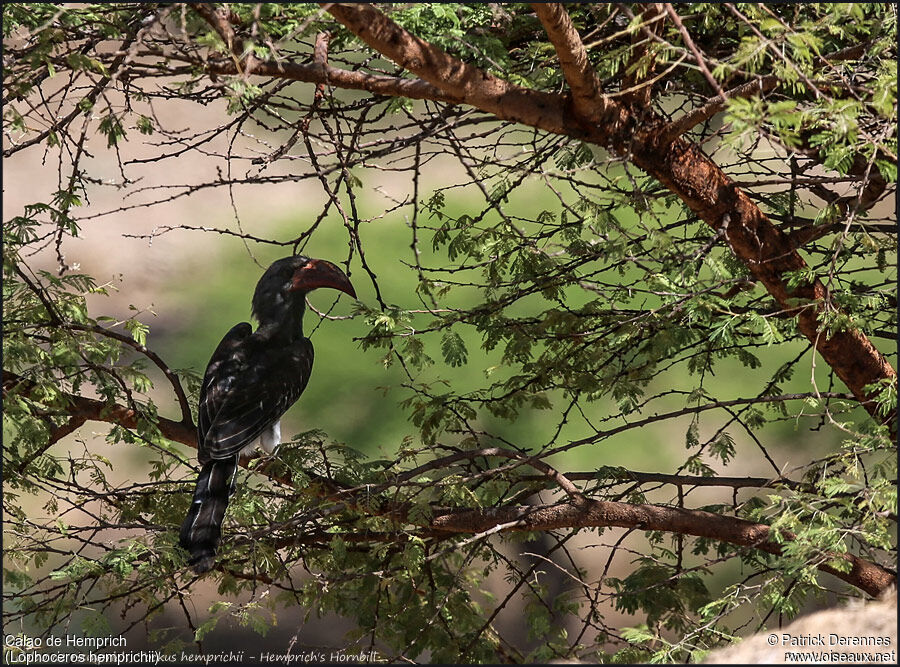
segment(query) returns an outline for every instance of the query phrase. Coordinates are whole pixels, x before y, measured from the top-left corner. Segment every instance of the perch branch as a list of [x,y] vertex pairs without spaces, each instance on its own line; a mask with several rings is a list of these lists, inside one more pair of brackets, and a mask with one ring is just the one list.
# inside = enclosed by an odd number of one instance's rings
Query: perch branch
[[[702,511],[655,505],[602,501],[584,497],[566,477],[540,461],[527,456],[521,463],[533,466],[566,490],[569,501],[563,504],[525,507],[492,508],[481,510],[435,510],[433,518],[419,526],[444,533],[481,533],[497,528],[498,532],[517,530],[552,530],[565,528],[620,527],[695,535],[759,549],[778,555],[782,547],[769,539],[769,526]],[[66,393],[64,397],[69,405],[70,421],[51,432],[51,443],[72,432],[89,420],[111,422],[127,428],[137,427],[138,414],[128,407]],[[403,521],[408,521],[409,505],[405,503],[390,503],[383,509],[372,508],[371,500],[372,487],[342,488],[331,480],[313,475],[314,481],[326,483],[310,485],[309,490],[317,495],[369,513],[388,515]],[[878,565],[847,554],[825,554],[828,559],[843,559],[851,564],[850,572],[843,572],[822,561],[817,567],[875,596],[894,582],[894,575]],[[196,430],[184,423],[157,417],[157,424],[164,437],[196,449]],[[29,393],[37,388],[32,381],[3,370],[3,398],[11,392]],[[446,466],[449,462],[476,455],[503,456],[508,450],[491,448],[480,452],[469,452],[433,462],[401,476],[404,480],[434,465]],[[510,458],[523,459],[520,453],[508,452]],[[793,540],[793,535],[782,533],[782,540]],[[291,486],[292,480],[272,477]]]
[[[741,519],[698,510],[647,504],[640,504],[584,499],[584,501],[524,507],[493,508],[485,510],[460,510],[448,511],[435,516],[431,523],[431,528],[456,533],[481,533],[499,525],[510,524],[500,532],[515,531],[555,530],[568,528],[613,527],[662,531],[708,538],[757,549],[776,555],[782,555],[782,547],[771,538],[770,527]],[[896,583],[896,576],[881,566],[849,554],[823,554],[823,561],[817,564],[817,568],[859,588],[873,597]],[[850,570],[845,572],[829,564],[826,560],[842,560],[850,564]],[[790,533],[782,532],[780,537],[784,542],[795,539]]]

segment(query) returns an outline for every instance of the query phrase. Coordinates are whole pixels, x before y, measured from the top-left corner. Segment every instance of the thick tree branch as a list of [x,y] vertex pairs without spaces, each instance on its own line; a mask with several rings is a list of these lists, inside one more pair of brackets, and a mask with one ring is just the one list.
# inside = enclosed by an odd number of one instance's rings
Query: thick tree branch
[[372,48],[455,99],[493,114],[500,119],[513,121],[559,134],[571,134],[573,128],[566,110],[571,98],[521,87],[494,76],[445,53],[440,49],[413,35],[392,21],[370,4],[333,4],[321,3],[333,16]]
[[503,118],[610,148],[619,155],[630,155],[635,164],[660,181],[713,229],[723,229],[728,245],[783,308],[798,309],[798,327],[872,416],[885,422],[867,386],[883,380],[896,381],[896,372],[862,332],[848,329],[828,336],[820,329],[822,316],[835,308],[826,287],[817,279],[795,288],[788,288],[786,274],[808,268],[789,240],[699,147],[679,138],[671,142],[662,119],[650,117],[638,124],[625,106],[607,99],[605,118],[591,127],[571,122],[565,112],[567,98],[516,87],[459,60],[404,30],[371,5],[326,5],[327,10],[374,49],[434,85],[461,98],[466,103]]
[[589,61],[585,47],[564,6],[559,3],[530,3],[545,29],[558,55],[563,73],[571,89],[574,111],[579,118],[596,122],[604,116],[608,102],[603,96],[600,82]]
[[713,228],[723,228],[726,241],[737,256],[742,259],[754,276],[778,302],[781,307],[797,311],[798,327],[869,413],[880,422],[884,421],[873,395],[864,387],[882,380],[896,381],[896,371],[861,331],[852,329],[835,332],[830,336],[820,330],[822,316],[836,309],[826,288],[818,278],[794,288],[788,287],[786,274],[807,270],[807,265],[795,250],[792,243],[727,175],[695,145],[679,139],[666,146],[658,145],[651,131],[632,144],[634,161],[678,195],[693,211]]
[[[777,555],[782,553],[782,547],[770,537],[770,526],[703,511],[647,504],[634,504],[586,499],[582,502],[567,502],[558,504],[521,507],[494,508],[483,510],[452,510],[435,516],[430,524],[433,529],[457,533],[484,533],[498,526],[506,526],[499,532],[550,530],[593,527],[618,527],[645,530],[656,530],[708,538],[757,549]],[[876,596],[897,582],[895,575],[878,565],[849,554],[823,554],[823,563],[817,563],[818,569]],[[850,564],[850,572],[844,572],[826,563],[824,559],[845,561]],[[782,533],[780,538],[785,541],[793,540],[793,535]]]
[[[113,404],[65,392],[59,392],[67,404],[66,413],[70,418],[66,424],[51,428],[50,445],[74,431],[88,421],[100,421],[112,423],[128,428],[136,428],[138,420],[138,415],[135,410],[118,404]],[[163,436],[171,440],[196,448],[197,442],[194,424],[157,417],[156,422]],[[29,396],[37,387],[35,382],[3,369],[3,395],[5,399],[10,392],[21,393]]]

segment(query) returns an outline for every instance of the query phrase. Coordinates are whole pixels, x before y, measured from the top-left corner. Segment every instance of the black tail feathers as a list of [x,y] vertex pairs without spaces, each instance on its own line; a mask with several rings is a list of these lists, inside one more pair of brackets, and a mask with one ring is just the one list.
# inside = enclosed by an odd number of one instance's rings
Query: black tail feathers
[[223,460],[213,460],[204,464],[197,481],[192,503],[186,518],[181,527],[179,542],[182,547],[190,553],[189,563],[198,575],[208,571],[214,567],[216,550],[220,536],[224,516],[230,496],[233,492],[237,462],[237,457]]

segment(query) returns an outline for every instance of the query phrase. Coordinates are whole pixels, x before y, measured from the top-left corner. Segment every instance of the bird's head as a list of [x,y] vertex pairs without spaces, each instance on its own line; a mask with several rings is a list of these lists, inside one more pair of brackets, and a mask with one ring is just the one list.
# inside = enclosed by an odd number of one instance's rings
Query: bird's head
[[253,313],[261,324],[283,321],[290,313],[302,314],[306,293],[318,288],[332,288],[343,292],[355,298],[355,291],[346,274],[336,265],[325,260],[311,258],[301,255],[295,255],[278,260],[269,267],[258,282],[252,302]]

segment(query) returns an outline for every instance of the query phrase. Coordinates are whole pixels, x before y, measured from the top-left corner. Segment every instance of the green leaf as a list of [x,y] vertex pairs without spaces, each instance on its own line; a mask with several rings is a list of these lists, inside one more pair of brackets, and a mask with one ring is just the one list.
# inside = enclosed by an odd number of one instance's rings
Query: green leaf
[[467,363],[468,353],[464,342],[462,338],[458,333],[452,331],[448,331],[443,334],[441,341],[441,348],[444,359],[447,364],[453,367],[463,366]]

